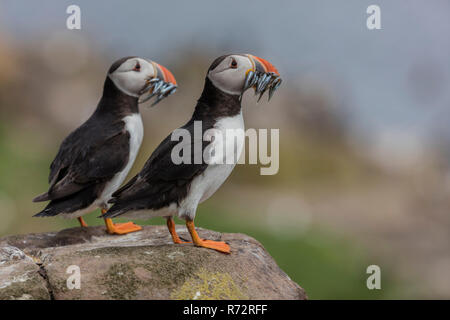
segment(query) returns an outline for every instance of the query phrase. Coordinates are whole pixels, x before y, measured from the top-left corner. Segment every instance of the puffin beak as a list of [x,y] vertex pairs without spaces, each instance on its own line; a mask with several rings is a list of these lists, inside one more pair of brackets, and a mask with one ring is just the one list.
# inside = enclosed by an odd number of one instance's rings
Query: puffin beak
[[281,84],[282,80],[278,71],[271,63],[264,59],[248,54],[247,56],[252,63],[254,69],[249,69],[247,72],[246,79],[244,85],[243,91],[244,91],[252,87],[255,89],[255,94],[259,94],[258,102],[266,91],[269,90],[268,100],[270,100],[273,94],[278,88]]
[[[169,70],[163,66],[153,61],[149,61],[152,65],[154,69],[154,77],[148,79],[146,85],[141,91],[141,96],[138,103],[143,103],[149,100],[156,95],[156,100],[151,104],[154,106],[163,99],[167,97],[175,92],[177,88],[177,83],[175,78]],[[143,94],[148,93],[145,95]]]

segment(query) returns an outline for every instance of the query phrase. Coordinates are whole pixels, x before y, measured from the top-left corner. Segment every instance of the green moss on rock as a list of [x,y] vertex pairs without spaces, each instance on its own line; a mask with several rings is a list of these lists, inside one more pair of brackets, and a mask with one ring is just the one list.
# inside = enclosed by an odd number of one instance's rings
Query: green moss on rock
[[227,300],[248,299],[248,297],[238,285],[234,281],[229,273],[215,272],[209,272],[204,269],[200,269],[194,276],[186,280],[182,286],[171,293],[171,299],[178,300],[188,300],[192,299],[205,300]]
[[137,290],[139,286],[140,282],[133,270],[129,265],[125,264],[113,264],[103,276],[100,282],[107,287],[106,295],[114,299],[118,299],[122,300],[129,299],[134,299],[137,294]]
[[[156,252],[154,252],[154,258],[150,260],[150,262],[142,266],[154,274],[154,285],[161,287],[174,286],[172,285],[178,286],[184,283],[186,279],[186,277],[192,274],[197,270],[199,265],[202,265],[207,258],[208,253],[197,249],[199,248],[189,248],[183,252],[171,246],[163,246]],[[190,257],[187,260],[186,256]]]

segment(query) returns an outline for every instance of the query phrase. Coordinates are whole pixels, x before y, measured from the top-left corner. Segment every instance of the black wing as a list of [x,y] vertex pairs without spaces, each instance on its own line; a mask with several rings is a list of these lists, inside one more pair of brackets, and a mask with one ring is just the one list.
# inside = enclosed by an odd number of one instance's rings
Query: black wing
[[128,161],[129,155],[129,133],[124,129],[124,125],[121,121],[111,124],[102,126],[102,122],[88,121],[83,125],[67,137],[62,144],[58,153],[51,165],[49,178],[50,186],[48,192],[37,197],[33,201],[45,201],[59,199],[75,193],[92,185],[110,179],[118,172],[124,168]]
[[[111,217],[119,215],[129,210],[148,209],[158,209],[173,203],[179,203],[187,194],[191,181],[198,175],[202,174],[208,165],[202,161],[200,164],[194,164],[193,160],[195,156],[194,151],[191,152],[191,164],[182,163],[180,164],[174,164],[172,160],[172,150],[180,141],[171,141],[171,135],[164,139],[151,155],[141,171],[125,185],[114,193],[111,202],[115,204],[106,214]],[[194,123],[191,121],[181,128],[190,131],[190,136],[193,137]],[[201,140],[202,145],[201,154],[210,142]],[[194,139],[191,139],[188,143],[193,151],[194,149]],[[208,126],[203,122],[203,130],[208,129]]]

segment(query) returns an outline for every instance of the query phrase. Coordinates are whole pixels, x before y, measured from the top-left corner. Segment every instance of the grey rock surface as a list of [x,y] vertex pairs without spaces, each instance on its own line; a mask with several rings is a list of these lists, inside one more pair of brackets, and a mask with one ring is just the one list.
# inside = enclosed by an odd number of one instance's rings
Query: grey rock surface
[[[120,236],[106,234],[103,226],[95,227],[66,229],[58,232],[12,236],[0,238],[0,299],[307,299],[304,290],[286,275],[257,240],[242,234],[226,234],[198,228],[201,238],[226,241],[230,245],[232,252],[229,256],[209,249],[195,247],[191,244],[173,244],[165,226],[145,226],[142,231]],[[183,226],[176,226],[177,231],[185,240],[190,238]]]

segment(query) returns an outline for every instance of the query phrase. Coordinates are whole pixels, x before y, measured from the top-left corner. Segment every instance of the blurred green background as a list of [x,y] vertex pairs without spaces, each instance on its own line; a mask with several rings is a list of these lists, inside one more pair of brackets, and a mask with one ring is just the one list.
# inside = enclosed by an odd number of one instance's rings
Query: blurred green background
[[[82,30],[72,31],[65,28],[67,1],[43,1],[39,8],[31,8],[21,1],[0,1],[0,235],[58,230],[79,225],[76,221],[53,218],[32,218],[44,205],[30,202],[33,197],[47,190],[48,168],[63,138],[90,116],[97,104],[108,66],[120,56],[137,55],[150,58],[168,67],[175,75],[180,86],[176,94],[152,109],[141,106],[145,129],[144,144],[130,175],[137,173],[160,140],[188,119],[201,92],[206,71],[214,57],[230,52],[249,52],[270,60],[283,75],[284,83],[270,103],[257,101],[250,92],[243,97],[244,115],[247,128],[280,128],[280,170],[275,176],[260,176],[260,165],[238,165],[223,187],[198,209],[196,225],[224,232],[239,232],[251,235],[261,242],[287,274],[304,288],[311,299],[361,299],[450,298],[450,169],[449,95],[450,63],[450,41],[443,31],[450,31],[450,23],[442,15],[449,4],[439,1],[427,7],[414,0],[410,5],[381,1],[384,29],[377,34],[365,29],[367,1],[323,1],[334,15],[325,12],[313,1],[287,1],[277,5],[267,1],[242,3],[234,0],[229,3],[194,1],[169,4],[138,1],[131,7],[124,2],[113,1],[106,4],[78,1],[82,11]],[[382,269],[382,290],[368,290],[366,268],[374,263]],[[89,225],[102,225],[98,211],[85,216]],[[139,223],[164,224],[162,218]],[[402,47],[392,46],[402,38]],[[154,14],[166,11],[171,15]]]

